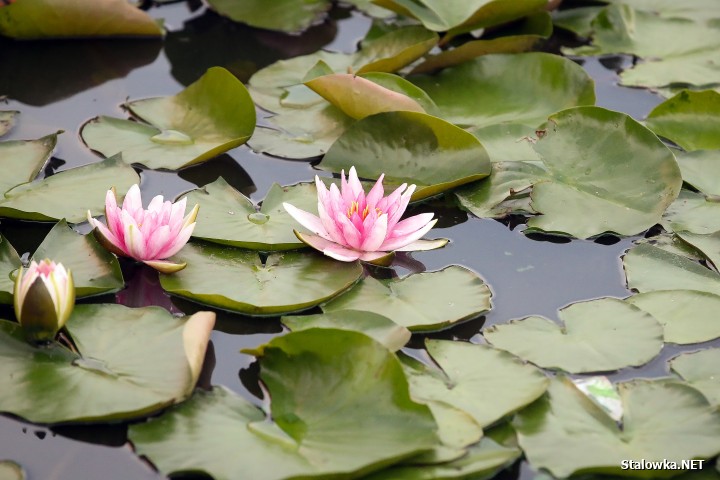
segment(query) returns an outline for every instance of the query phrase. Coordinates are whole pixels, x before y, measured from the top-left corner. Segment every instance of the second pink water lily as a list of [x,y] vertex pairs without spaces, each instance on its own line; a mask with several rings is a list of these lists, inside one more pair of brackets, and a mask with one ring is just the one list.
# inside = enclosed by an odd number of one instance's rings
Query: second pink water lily
[[444,246],[449,240],[420,240],[436,223],[432,213],[424,213],[400,220],[417,186],[404,184],[385,197],[382,183],[384,175],[380,177],[366,196],[354,167],[351,167],[347,180],[343,171],[341,175],[341,189],[334,184],[329,188],[316,176],[318,200],[318,216],[286,203],[282,204],[287,212],[313,234],[294,232],[301,241],[331,257],[343,261],[361,260],[374,263],[387,263],[395,251],[407,251],[428,250]]
[[147,209],[143,209],[139,185],[133,185],[125,197],[122,207],[118,207],[114,189],[107,191],[105,209],[107,226],[92,217],[88,210],[88,220],[95,229],[96,237],[107,249],[118,255],[129,257],[142,262],[164,273],[170,273],[178,271],[185,267],[185,263],[176,263],[166,260],[176,254],[188,241],[194,229],[199,206],[195,205],[191,212],[185,216],[186,198],[174,203],[164,200],[162,196],[157,196],[152,199]]

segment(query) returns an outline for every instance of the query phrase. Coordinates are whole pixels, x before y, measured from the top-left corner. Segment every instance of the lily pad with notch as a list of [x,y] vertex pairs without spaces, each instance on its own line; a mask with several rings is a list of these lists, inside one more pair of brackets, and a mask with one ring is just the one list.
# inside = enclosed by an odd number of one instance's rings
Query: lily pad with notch
[[317,207],[317,193],[314,184],[300,184],[286,188],[273,183],[259,210],[251,200],[236,190],[221,177],[216,181],[188,194],[187,198],[190,205],[197,204],[201,205],[193,237],[217,243],[256,250],[267,251],[287,250],[301,248],[305,246],[293,233],[293,229],[297,227],[297,223],[285,210],[281,204],[287,202],[303,210],[314,211]]
[[0,411],[14,414],[34,423],[108,422],[142,417],[183,401],[192,393],[199,375],[215,317],[212,313],[200,312],[189,318],[176,318],[162,308],[155,307],[132,309],[117,304],[76,305],[65,327],[77,348],[77,352],[60,343],[36,346],[26,343],[21,325],[0,319],[0,378],[7,389],[0,400]]
[[324,312],[338,314],[342,311],[353,310],[375,313],[384,316],[414,332],[437,330],[478,316],[492,309],[490,299],[491,293],[489,288],[478,275],[466,268],[457,265],[453,265],[438,271],[412,274],[400,279],[378,280],[368,276],[351,290],[339,297],[321,306]]
[[160,276],[161,285],[169,293],[200,303],[249,315],[276,315],[305,310],[330,299],[354,285],[362,277],[363,270],[358,262],[346,263],[336,261],[324,256],[310,252],[291,251],[261,256],[259,252],[205,243],[187,244],[174,258],[179,262],[185,262],[189,265],[183,270],[174,274]]
[[144,123],[102,116],[90,121],[81,128],[81,135],[88,147],[106,156],[122,152],[124,161],[130,164],[140,164],[155,169],[161,168],[174,170],[208,160],[244,143],[250,138],[255,128],[255,109],[252,99],[241,81],[223,67],[212,67],[202,77],[175,96],[152,98],[130,102],[125,105],[132,113],[148,123]]

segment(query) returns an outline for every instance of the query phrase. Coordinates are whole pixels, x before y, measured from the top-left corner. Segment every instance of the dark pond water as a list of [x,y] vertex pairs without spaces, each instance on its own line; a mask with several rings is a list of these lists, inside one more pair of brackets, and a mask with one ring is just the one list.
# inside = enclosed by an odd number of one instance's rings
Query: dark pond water
[[[323,49],[351,52],[370,26],[370,20],[339,7],[333,10],[331,19],[298,37],[251,29],[222,19],[198,3],[186,2],[150,9],[154,16],[164,18],[169,33],[164,41],[98,41],[17,43],[0,39],[0,95],[8,95],[0,108],[21,110],[20,123],[6,139],[31,139],[64,129],[47,174],[99,160],[83,144],[78,135],[81,124],[97,115],[125,116],[119,105],[126,100],[176,93],[214,65],[225,66],[245,82],[258,69],[282,59]],[[570,241],[549,237],[523,235],[524,225],[473,218],[442,199],[416,208],[433,210],[440,218],[437,235],[453,240],[445,249],[408,256],[391,274],[402,275],[415,271],[439,269],[451,264],[460,264],[476,270],[493,289],[493,309],[488,315],[438,333],[432,337],[482,341],[478,333],[481,327],[533,314],[556,318],[557,309],[573,302],[605,296],[627,297],[620,257],[633,240],[604,237],[595,241]],[[143,480],[163,477],[135,456],[125,439],[125,426],[47,429],[0,415],[0,458],[14,459],[25,467],[30,479],[55,480],[101,479]],[[190,189],[210,183],[220,175],[244,193],[259,201],[272,183],[289,184],[312,179],[316,172],[308,162],[283,160],[257,154],[243,146],[208,163],[176,173],[143,171],[141,187],[145,198],[158,194],[173,197]],[[253,358],[237,351],[260,344],[282,331],[278,319],[251,319],[220,312],[206,364],[209,383],[225,385],[256,403],[261,403]],[[584,58],[581,63],[596,81],[598,105],[643,118],[662,99],[646,91],[617,87],[617,72],[633,60],[629,57]],[[201,307],[169,298],[158,287],[156,273],[130,264],[123,264],[128,287],[120,294],[99,299],[138,306],[154,302],[176,312],[191,313]],[[0,230],[21,253],[33,251],[50,226],[2,221]],[[641,369],[626,369],[610,376],[614,379],[665,375],[665,361],[682,349],[666,347],[658,358]],[[532,478],[533,474],[524,463],[503,474],[504,478]],[[8,308],[0,309],[0,318],[11,314]],[[421,345],[422,338],[413,338],[412,347]],[[410,353],[422,357],[422,351],[415,350]]]

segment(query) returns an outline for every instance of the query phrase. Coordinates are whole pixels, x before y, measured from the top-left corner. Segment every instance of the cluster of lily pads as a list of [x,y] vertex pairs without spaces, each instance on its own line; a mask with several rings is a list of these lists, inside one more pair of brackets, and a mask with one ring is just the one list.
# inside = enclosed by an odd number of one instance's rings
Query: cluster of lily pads
[[[667,377],[610,382],[601,374],[653,362],[665,344],[692,345],[720,338],[716,312],[720,302],[720,93],[715,60],[720,50],[720,10],[714,1],[613,0],[609,5],[564,9],[551,15],[546,0],[356,0],[349,3],[377,20],[354,54],[319,52],[280,61],[256,72],[245,86],[228,70],[216,66],[175,96],[127,101],[123,106],[130,118],[97,117],[77,127],[86,145],[105,159],[39,179],[62,131],[34,140],[0,141],[0,218],[56,223],[41,245],[25,259],[0,235],[0,304],[15,304],[16,319],[0,320],[0,411],[40,424],[132,422],[127,435],[136,450],[166,475],[202,472],[219,479],[349,478],[392,479],[490,478],[523,457],[546,477],[657,474],[621,469],[622,460],[711,460],[720,453],[720,348],[705,348],[670,359]],[[458,265],[395,279],[362,259],[386,266],[406,255],[392,233],[414,242],[432,226],[430,213],[402,225],[388,210],[441,195],[479,218],[527,217],[526,232],[581,238],[641,235],[622,260],[632,297],[582,301],[561,309],[558,321],[534,315],[482,329],[481,344],[427,338],[424,357],[403,349],[414,333],[432,333],[491,311],[491,290],[477,273]],[[161,308],[88,303],[83,299],[124,289],[123,269],[115,254],[134,258],[158,269],[163,291],[207,307],[257,317],[280,316],[288,332],[244,352],[257,357],[266,402],[260,408],[224,387],[196,388],[216,314],[207,311],[180,318]],[[133,165],[172,171],[202,163],[246,143],[257,152],[289,159],[321,159],[314,167],[342,178],[292,185],[273,185],[259,206],[221,178],[186,194],[173,206],[155,200],[143,211]],[[126,0],[18,0],[0,9],[0,34],[17,38],[107,35],[163,35],[160,26]],[[623,84],[653,88],[669,96],[642,123],[628,115],[595,106],[594,81],[568,56],[626,53],[644,59],[621,74]],[[269,14],[266,1],[208,0],[213,10],[257,28],[299,31],[321,18],[332,4],[327,0],[283,1]],[[566,57],[529,50],[551,33],[553,23],[589,39],[589,45],[565,51]],[[57,329],[34,334],[31,295],[50,295]],[[95,21],[55,22],[53,12],[94,11]],[[112,31],[92,31],[99,18],[125,12]],[[81,301],[68,313],[69,292],[59,300],[49,292],[61,282]],[[1,111],[0,137],[22,118],[17,111]],[[717,471],[664,471],[665,476],[717,478]],[[658,39],[668,32],[679,39],[668,51]],[[79,233],[88,217],[97,235]],[[70,278],[44,258],[59,262],[73,273]],[[0,461],[0,471],[19,471],[12,463]],[[440,239],[421,244],[421,249],[445,245]],[[200,208],[184,218],[186,203]],[[383,182],[393,198],[381,200]],[[118,208],[114,192],[128,195]],[[369,233],[357,239],[349,229]],[[256,106],[266,112],[258,123]]]

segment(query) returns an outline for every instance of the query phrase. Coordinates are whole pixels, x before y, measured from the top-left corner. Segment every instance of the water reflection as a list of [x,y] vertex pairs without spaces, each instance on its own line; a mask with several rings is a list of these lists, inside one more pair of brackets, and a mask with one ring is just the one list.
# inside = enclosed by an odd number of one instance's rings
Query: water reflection
[[222,176],[230,186],[249,197],[258,190],[250,176],[237,161],[227,154],[223,154],[207,162],[180,170],[178,174],[179,177],[200,187],[204,186],[213,182]]
[[113,79],[125,77],[134,69],[153,63],[159,55],[162,45],[161,40],[63,40],[23,42],[0,38],[0,63],[2,70],[0,77],[0,94],[6,95],[10,98],[32,106],[44,106],[101,84]]

